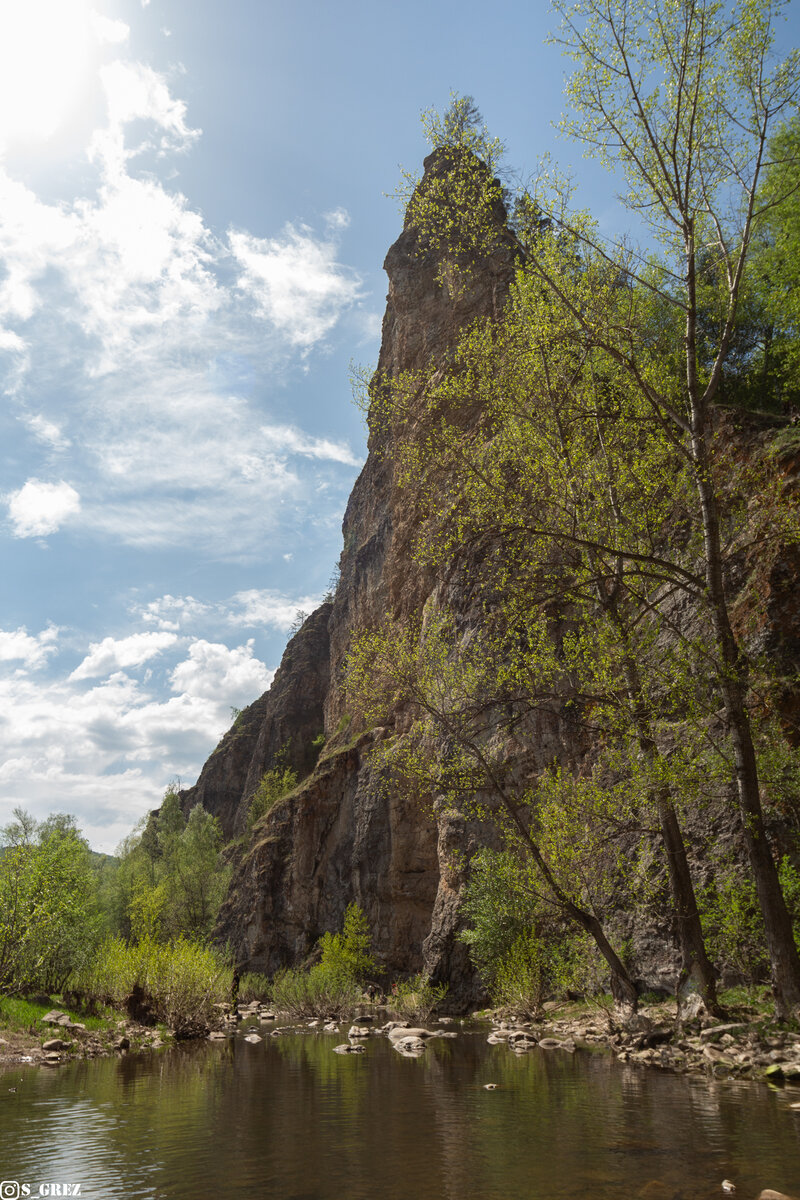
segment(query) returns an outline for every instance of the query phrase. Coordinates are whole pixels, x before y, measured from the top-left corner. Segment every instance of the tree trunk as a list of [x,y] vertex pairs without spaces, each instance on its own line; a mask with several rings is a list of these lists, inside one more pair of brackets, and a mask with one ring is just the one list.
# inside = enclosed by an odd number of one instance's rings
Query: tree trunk
[[[668,786],[664,785],[652,792],[650,798],[657,812],[666,856],[670,889],[675,911],[682,962],[677,988],[678,995],[683,982],[695,975],[698,980],[702,996],[708,1011],[716,1015],[721,1013],[716,992],[716,973],[707,955],[700,918],[683,836]],[[650,716],[643,702],[639,670],[630,650],[629,638],[616,604],[612,602],[609,607],[624,646],[624,670],[628,699],[632,706],[640,749],[644,758],[652,764],[660,754],[651,728]]]
[[714,1015],[721,1015],[716,989],[716,972],[707,955],[701,923],[683,838],[671,798],[663,794],[656,798],[660,827],[666,853],[671,892],[675,908],[682,963],[677,989],[679,996],[682,984],[694,975],[697,979],[706,1008]]
[[566,914],[591,936],[609,969],[612,995],[617,1003],[635,1011],[638,1006],[638,993],[629,973],[609,942],[598,918],[592,913],[575,904],[561,888],[553,875],[536,842],[501,788],[497,788],[502,802],[517,828],[524,843],[556,901]]
[[745,843],[764,923],[771,966],[773,991],[777,1016],[783,1020],[796,1018],[800,1012],[800,959],[794,939],[792,924],[780,886],[777,870],[767,839],[760,797],[757,765],[749,716],[745,701],[748,689],[746,661],[740,651],[731,626],[724,586],[718,510],[711,475],[704,422],[699,411],[693,412],[692,453],[695,480],[702,513],[708,603],[719,663],[719,686],[735,757],[737,793]]

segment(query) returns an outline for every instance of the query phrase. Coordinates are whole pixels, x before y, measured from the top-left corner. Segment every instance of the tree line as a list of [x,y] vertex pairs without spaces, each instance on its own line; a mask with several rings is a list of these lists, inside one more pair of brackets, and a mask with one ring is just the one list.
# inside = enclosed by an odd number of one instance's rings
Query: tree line
[[169,788],[159,811],[150,814],[122,844],[115,857],[93,853],[72,816],[55,813],[40,823],[22,809],[14,809],[14,819],[0,830],[0,994],[59,994],[84,976],[97,972],[99,962],[121,943],[170,945],[184,940],[207,944],[232,871],[222,853],[222,839],[218,821],[198,805],[185,816],[177,789]]

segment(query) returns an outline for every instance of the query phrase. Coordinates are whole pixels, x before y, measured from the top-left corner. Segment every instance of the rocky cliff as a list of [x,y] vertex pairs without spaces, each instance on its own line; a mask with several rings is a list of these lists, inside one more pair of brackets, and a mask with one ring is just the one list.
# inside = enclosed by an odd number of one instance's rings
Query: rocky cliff
[[[448,981],[454,1001],[466,1004],[478,998],[479,988],[457,935],[464,860],[489,833],[451,812],[434,814],[428,800],[388,790],[375,778],[368,751],[388,730],[359,731],[351,725],[341,686],[343,662],[354,633],[381,621],[387,613],[399,619],[418,613],[446,586],[448,606],[468,612],[468,598],[459,594],[457,583],[436,581],[414,562],[412,551],[417,516],[407,490],[399,489],[383,435],[372,429],[368,457],[345,510],[339,582],[333,598],[313,613],[289,642],[271,689],[241,714],[207,762],[195,787],[183,794],[185,808],[200,802],[219,819],[228,840],[245,830],[247,807],[264,772],[276,765],[291,765],[302,782],[258,824],[255,839],[237,852],[230,893],[222,911],[218,934],[251,969],[267,972],[305,959],[322,932],[340,927],[347,904],[356,900],[369,918],[377,961],[390,975],[425,970],[435,980]],[[447,356],[464,324],[501,310],[514,270],[515,244],[497,204],[498,249],[471,274],[467,288],[453,293],[438,277],[440,264],[409,221],[384,260],[389,284],[377,378],[394,377]],[[788,660],[800,661],[794,564],[776,564],[761,571],[770,603],[762,640],[779,641]],[[574,754],[576,748],[557,744],[565,732],[542,719],[526,731],[526,743],[517,751],[527,770]],[[648,961],[651,983],[674,975],[677,959],[666,929],[644,928],[636,932],[642,962]],[[422,188],[438,171],[435,154],[426,160]]]
[[[429,805],[412,796],[388,793],[373,779],[368,750],[383,730],[356,735],[351,728],[341,688],[342,665],[354,632],[391,615],[402,617],[420,611],[436,585],[411,559],[416,516],[395,481],[392,463],[372,432],[367,461],[355,485],[344,516],[340,575],[334,598],[314,612],[291,639],[270,690],[242,712],[205,765],[196,785],[182,794],[186,809],[199,802],[220,820],[226,839],[234,838],[244,830],[248,804],[264,772],[279,763],[294,767],[303,782],[259,824],[256,841],[237,863],[218,933],[252,969],[268,972],[306,957],[323,931],[339,927],[347,905],[355,899],[368,915],[378,962],[391,974],[426,970],[436,979],[446,979],[464,1001],[476,988],[463,946],[455,940],[461,875],[453,865],[453,850],[464,849],[471,836],[456,816],[433,818]],[[494,214],[501,235],[500,248],[480,265],[468,287],[453,291],[438,281],[439,259],[421,245],[418,231],[408,222],[384,261],[389,283],[377,376],[391,378],[445,356],[465,324],[482,315],[496,315],[502,306],[514,271],[514,239],[505,229],[505,213],[499,204]],[[436,154],[426,159],[422,187],[437,174]],[[312,744],[321,732],[326,736],[321,754]]]

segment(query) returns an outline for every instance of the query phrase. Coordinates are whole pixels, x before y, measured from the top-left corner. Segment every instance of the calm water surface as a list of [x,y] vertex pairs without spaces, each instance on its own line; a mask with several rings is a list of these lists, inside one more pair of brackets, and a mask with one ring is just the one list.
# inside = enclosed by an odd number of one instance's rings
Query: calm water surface
[[504,1045],[487,1046],[486,1030],[463,1032],[457,1040],[431,1042],[421,1059],[403,1059],[382,1036],[369,1039],[364,1056],[338,1056],[331,1049],[344,1038],[312,1032],[269,1038],[256,1046],[236,1039],[181,1047],[171,1052],[69,1064],[55,1070],[19,1068],[0,1074],[0,1173],[2,1200],[13,1200],[13,1183],[27,1184],[31,1195],[57,1195],[54,1184],[78,1184],[88,1200],[279,1197],[283,1200],[602,1200],[719,1200],[723,1177],[737,1182],[737,1200],[752,1200],[764,1186],[800,1194],[800,1112],[788,1106],[800,1098],[800,1089],[769,1090],[765,1085],[715,1083],[622,1066],[606,1055],[536,1050],[517,1059]]

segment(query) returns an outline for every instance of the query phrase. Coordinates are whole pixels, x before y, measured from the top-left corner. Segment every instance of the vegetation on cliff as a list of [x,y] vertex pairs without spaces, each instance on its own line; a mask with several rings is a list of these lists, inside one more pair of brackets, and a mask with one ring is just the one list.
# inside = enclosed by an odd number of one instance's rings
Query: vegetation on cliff
[[[768,261],[787,280],[798,267],[775,259],[790,252],[800,161],[794,113],[800,93],[800,56],[772,61],[772,23],[781,5],[744,0],[733,13],[709,3],[585,3],[556,5],[564,20],[558,39],[577,65],[568,88],[576,114],[566,127],[606,161],[621,162],[629,180],[625,201],[653,237],[648,253],[604,241],[590,215],[570,210],[568,189],[546,175],[512,194],[478,158],[485,146],[493,168],[498,154],[470,101],[457,100],[443,120],[429,120],[437,159],[411,197],[409,213],[422,229],[421,248],[441,257],[440,285],[455,290],[506,235],[499,217],[512,202],[518,274],[504,313],[466,330],[453,357],[414,374],[375,378],[370,421],[423,514],[416,556],[442,581],[420,624],[369,631],[357,642],[349,663],[349,695],[369,724],[405,709],[416,726],[377,752],[382,763],[443,804],[477,796],[477,812],[494,820],[512,852],[535,863],[538,896],[588,933],[605,961],[616,997],[635,1004],[636,989],[608,920],[630,897],[630,854],[651,853],[656,825],[682,962],[682,980],[694,979],[714,1009],[716,972],[706,950],[701,901],[685,847],[686,828],[707,796],[736,795],[749,885],[757,898],[778,1013],[800,1012],[800,957],[765,818],[798,770],[776,702],[787,686],[780,662],[758,654],[759,597],[742,586],[749,568],[769,569],[798,537],[798,512],[780,457],[736,434],[718,407],[726,399],[785,411],[797,387],[792,309],[777,310],[765,280]],[[531,728],[546,732],[550,753],[523,757]],[[459,591],[461,608],[448,612],[448,596]]]

